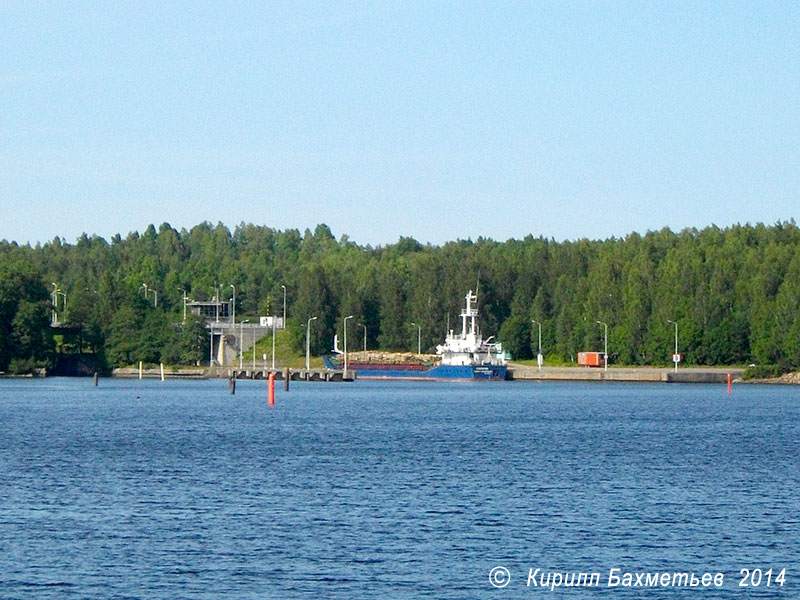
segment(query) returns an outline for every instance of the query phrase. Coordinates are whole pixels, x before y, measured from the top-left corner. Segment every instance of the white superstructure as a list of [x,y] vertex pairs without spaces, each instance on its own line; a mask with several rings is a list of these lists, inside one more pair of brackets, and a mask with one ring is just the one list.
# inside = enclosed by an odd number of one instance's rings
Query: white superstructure
[[493,336],[483,341],[477,324],[478,310],[472,306],[478,299],[471,289],[465,297],[466,301],[466,308],[461,312],[462,326],[461,334],[457,335],[451,330],[448,334],[443,345],[437,346],[437,352],[441,357],[441,364],[459,366],[494,365],[506,365],[501,343],[491,343]]

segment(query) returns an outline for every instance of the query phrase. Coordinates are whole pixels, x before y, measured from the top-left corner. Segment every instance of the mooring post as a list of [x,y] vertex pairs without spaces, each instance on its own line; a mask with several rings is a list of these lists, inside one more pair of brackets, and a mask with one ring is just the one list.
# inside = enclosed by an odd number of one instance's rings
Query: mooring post
[[291,376],[289,367],[285,367],[283,372],[284,378],[284,391],[289,391],[290,379]]
[[93,379],[93,384],[96,388],[98,385],[99,380],[99,376],[98,372],[94,372]]
[[230,376],[229,381],[229,394],[231,395],[235,395],[236,382],[234,378]]

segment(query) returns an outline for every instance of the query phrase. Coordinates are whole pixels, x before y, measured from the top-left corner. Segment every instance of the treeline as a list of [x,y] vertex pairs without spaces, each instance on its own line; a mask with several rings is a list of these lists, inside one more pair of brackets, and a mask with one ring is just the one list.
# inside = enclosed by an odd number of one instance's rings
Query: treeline
[[598,322],[607,323],[610,360],[620,364],[669,365],[674,348],[674,322],[678,324],[679,348],[687,364],[775,364],[785,371],[800,365],[800,232],[794,223],[652,232],[602,241],[557,242],[535,237],[499,242],[487,239],[453,241],[440,246],[424,245],[409,237],[387,246],[359,246],[344,236],[337,240],[325,224],[303,233],[242,223],[232,231],[223,225],[202,224],[179,232],[167,224],[108,240],[84,235],[72,245],[58,238],[36,248],[0,241],[0,370],[7,370],[13,361],[23,365],[51,359],[54,346],[49,329],[52,293],[56,292],[60,320],[82,326],[80,339],[60,338],[61,350],[97,352],[113,365],[145,361],[188,362],[203,359],[204,331],[195,319],[182,327],[183,290],[194,300],[211,300],[216,293],[229,300],[235,286],[237,320],[265,315],[282,315],[285,286],[289,329],[299,352],[303,348],[307,318],[317,316],[312,328],[312,352],[328,351],[335,332],[342,338],[343,317],[353,315],[347,334],[362,345],[365,327],[370,348],[405,351],[416,347],[417,329],[410,322],[420,324],[423,350],[432,351],[450,328],[459,329],[459,315],[467,289],[478,289],[482,332],[499,338],[516,359],[530,358],[538,351],[538,326],[531,320],[541,321],[543,352],[554,360],[571,362],[581,350],[602,350],[604,329]]

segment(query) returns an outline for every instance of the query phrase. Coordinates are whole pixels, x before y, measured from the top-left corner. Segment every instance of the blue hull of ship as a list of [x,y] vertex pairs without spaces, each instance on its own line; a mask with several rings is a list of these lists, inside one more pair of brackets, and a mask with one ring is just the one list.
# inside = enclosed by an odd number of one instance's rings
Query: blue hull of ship
[[507,376],[507,367],[502,365],[459,366],[442,365],[426,370],[409,370],[384,368],[374,369],[364,366],[352,367],[357,374],[357,378],[370,379],[415,379],[426,380],[430,379],[437,380],[505,380]]
[[[355,371],[357,378],[368,379],[405,379],[428,380],[505,380],[507,376],[507,365],[478,365],[464,366],[442,365],[431,367],[413,364],[400,365],[384,364],[351,364],[348,370]],[[341,370],[342,366],[338,357],[323,354],[323,360],[327,369]]]

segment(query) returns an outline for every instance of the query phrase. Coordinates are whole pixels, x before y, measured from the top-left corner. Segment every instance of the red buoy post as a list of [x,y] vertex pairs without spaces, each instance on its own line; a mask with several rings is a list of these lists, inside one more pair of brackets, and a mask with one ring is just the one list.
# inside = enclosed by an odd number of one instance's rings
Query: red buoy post
[[268,376],[268,406],[275,406],[275,401],[274,378],[274,373],[270,372]]
[[728,372],[727,377],[727,394],[730,395],[732,394],[732,374]]

